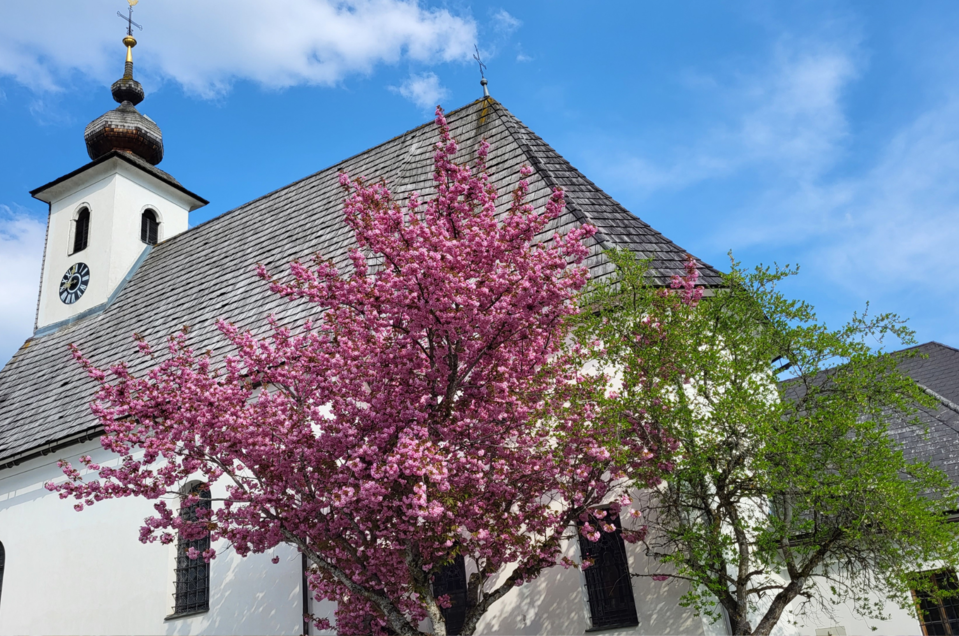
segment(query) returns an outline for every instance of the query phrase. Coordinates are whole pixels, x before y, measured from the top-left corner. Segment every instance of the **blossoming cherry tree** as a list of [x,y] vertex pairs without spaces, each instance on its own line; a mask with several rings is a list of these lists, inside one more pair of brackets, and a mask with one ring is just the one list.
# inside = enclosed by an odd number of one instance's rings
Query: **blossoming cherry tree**
[[[287,543],[306,555],[310,565],[309,585],[316,598],[337,601],[336,628],[339,633],[446,634],[443,610],[451,599],[433,593],[433,578],[440,569],[462,555],[470,569],[464,634],[472,634],[484,613],[511,590],[558,564],[571,565],[561,554],[564,538],[579,526],[590,535],[609,523],[588,511],[611,498],[611,480],[628,472],[656,479],[659,450],[632,442],[630,462],[614,466],[606,446],[623,423],[605,418],[602,401],[606,378],[580,372],[591,351],[569,345],[569,318],[577,312],[575,296],[587,279],[585,240],[596,231],[587,224],[542,242],[536,239],[564,208],[564,192],[555,189],[540,213],[527,202],[531,169],[524,166],[507,211],[496,212],[497,193],[485,169],[489,146],[482,141],[472,165],[454,162],[458,149],[441,110],[437,109],[438,142],[434,154],[435,192],[426,201],[413,192],[402,205],[384,183],[339,177],[345,192],[344,220],[356,235],[348,272],[319,256],[311,263],[293,262],[288,276],[274,277],[262,266],[258,271],[274,293],[315,306],[314,317],[297,326],[272,315],[262,337],[220,320],[218,329],[233,347],[225,359],[192,350],[186,332],[171,336],[162,352],[139,340],[141,354],[153,357],[149,371],[136,375],[124,362],[102,370],[76,349],[73,354],[100,386],[91,407],[103,428],[102,446],[120,457],[115,466],[97,465],[84,456],[85,469],[62,464],[68,480],[47,486],[82,509],[102,500],[134,496],[155,500],[156,514],[141,527],[140,541],[171,543],[178,537],[226,540],[241,557]],[[199,508],[196,521],[181,519],[169,505],[185,483],[198,477],[212,484],[213,507]],[[215,548],[190,557],[215,559]],[[623,500],[615,499],[608,514],[617,515]],[[327,617],[314,618],[318,627],[330,627]]]

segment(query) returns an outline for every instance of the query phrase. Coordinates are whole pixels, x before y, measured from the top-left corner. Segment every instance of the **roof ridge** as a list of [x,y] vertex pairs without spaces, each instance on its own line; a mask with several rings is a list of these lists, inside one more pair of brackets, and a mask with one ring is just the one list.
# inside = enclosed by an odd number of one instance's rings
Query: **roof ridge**
[[[295,180],[219,214],[163,242],[165,244],[189,234],[199,228],[206,226],[253,204],[268,198],[282,191],[316,177],[322,173],[333,169],[342,164],[349,162],[413,134],[434,123],[433,119],[380,143],[340,160],[335,163]],[[444,114],[448,117],[455,115],[485,100],[485,98],[481,98]]]
[[[496,115],[501,118],[510,137],[521,149],[534,165],[537,172],[552,189],[563,188],[556,178],[533,150],[525,138],[517,138],[517,132],[525,137],[526,133],[534,133],[504,106],[498,102],[491,99]],[[580,223],[589,222],[595,226],[597,225],[586,212],[581,210],[573,201],[566,199],[564,203]],[[602,244],[610,242],[605,235],[598,233],[598,242]],[[505,113],[509,117],[503,117],[501,113]],[[519,131],[515,130],[516,127],[522,127]]]
[[[341,165],[354,160],[412,135],[435,123],[433,119],[378,144],[312,173],[221,213],[205,221],[159,243],[146,253],[147,258],[139,265],[145,265],[150,261],[160,258],[163,252],[170,248],[166,246],[176,245],[187,237],[196,237],[196,231],[217,222],[222,222],[236,213],[256,203],[316,177]],[[131,161],[123,152],[114,150],[84,166],[81,170],[114,156]],[[486,99],[481,98],[451,111],[446,116],[456,116]],[[55,330],[48,333],[34,334],[26,341],[39,339],[57,332]],[[168,174],[152,166],[147,166],[158,172]],[[38,191],[47,187],[43,185]],[[176,182],[179,188],[185,189]],[[84,316],[82,320],[91,316]],[[122,286],[117,292],[122,291]]]
[[[537,170],[545,181],[553,187],[561,187],[569,193],[570,188],[564,186],[560,179],[556,178],[545,164],[544,158],[539,156],[526,139],[520,140],[515,137],[517,127],[524,135],[532,135],[538,143],[545,147],[559,160],[565,163],[575,175],[602,197],[613,207],[629,217],[630,221],[640,224],[644,229],[656,235],[664,242],[688,254],[688,252],[628,209],[574,166],[560,153],[541,137],[533,131],[500,103],[494,101],[496,109],[509,133],[524,152],[536,165]],[[608,246],[615,246],[618,242],[603,221],[593,218],[587,210],[580,209],[574,199],[575,193],[565,199],[567,207],[581,223],[588,222],[598,229],[596,238],[604,249]],[[698,258],[701,269],[707,269],[717,277],[722,276],[718,269]]]
[[904,352],[925,347],[930,345],[934,345],[954,352],[959,353],[959,349],[934,340],[931,340],[926,342],[918,344],[891,352],[889,353],[895,353]]

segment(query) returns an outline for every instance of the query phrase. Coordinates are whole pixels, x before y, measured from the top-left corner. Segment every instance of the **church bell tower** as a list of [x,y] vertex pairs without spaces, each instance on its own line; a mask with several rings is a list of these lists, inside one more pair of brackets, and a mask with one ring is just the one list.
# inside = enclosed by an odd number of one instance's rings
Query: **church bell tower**
[[159,125],[135,108],[144,100],[143,87],[133,76],[133,48],[137,43],[133,36],[132,1],[126,34],[123,40],[126,50],[125,74],[111,86],[113,98],[120,105],[87,125],[84,136],[90,163],[31,192],[33,197],[50,204],[35,335],[42,335],[105,309],[120,292],[124,284],[156,245],[188,229],[188,214],[208,202],[185,188],[172,176],[156,167],[165,154]]

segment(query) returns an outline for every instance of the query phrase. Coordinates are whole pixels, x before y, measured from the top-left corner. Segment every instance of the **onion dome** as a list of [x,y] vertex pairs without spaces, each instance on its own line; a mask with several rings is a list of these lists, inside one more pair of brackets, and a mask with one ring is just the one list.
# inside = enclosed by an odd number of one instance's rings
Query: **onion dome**
[[144,92],[141,85],[133,77],[132,49],[136,44],[136,40],[128,34],[122,41],[127,47],[127,55],[124,76],[112,84],[111,90],[113,97],[120,105],[117,109],[109,111],[86,126],[84,135],[89,156],[94,159],[115,150],[128,152],[136,155],[153,165],[159,164],[163,157],[162,133],[158,125],[148,117],[142,114],[134,107],[144,99]]

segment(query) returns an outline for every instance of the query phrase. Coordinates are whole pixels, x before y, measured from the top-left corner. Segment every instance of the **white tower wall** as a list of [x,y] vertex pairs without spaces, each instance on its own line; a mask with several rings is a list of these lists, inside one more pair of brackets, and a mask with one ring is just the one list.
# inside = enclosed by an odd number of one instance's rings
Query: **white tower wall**
[[[44,189],[36,197],[51,204],[36,324],[38,330],[79,317],[104,305],[124,281],[148,246],[141,241],[141,215],[147,208],[155,211],[159,221],[159,241],[166,240],[188,229],[188,213],[205,202],[176,188],[144,170],[115,156]],[[59,286],[64,273],[76,263],[85,263],[90,269],[89,285],[84,294],[73,304],[65,304],[59,297]],[[76,217],[83,207],[90,211],[89,237],[86,249],[72,254]]]

